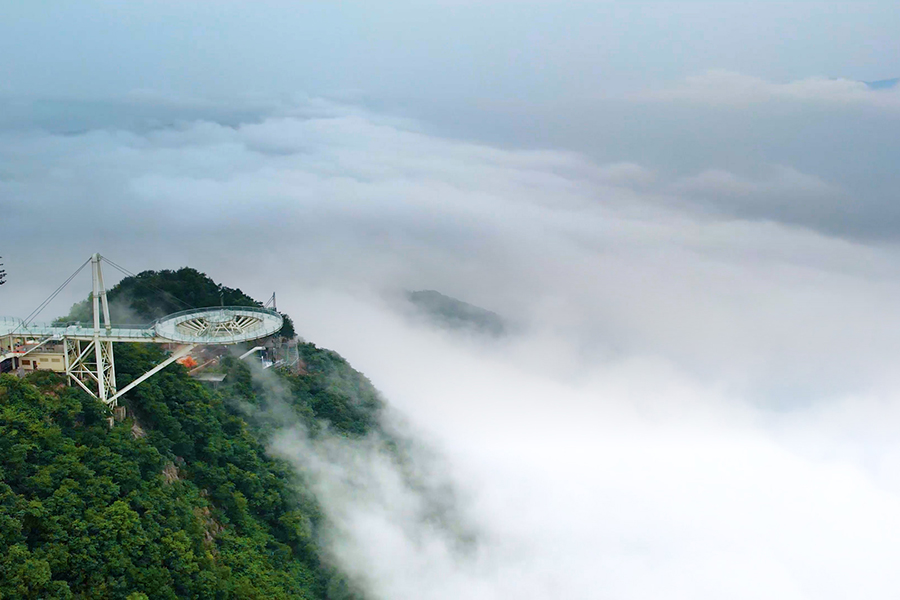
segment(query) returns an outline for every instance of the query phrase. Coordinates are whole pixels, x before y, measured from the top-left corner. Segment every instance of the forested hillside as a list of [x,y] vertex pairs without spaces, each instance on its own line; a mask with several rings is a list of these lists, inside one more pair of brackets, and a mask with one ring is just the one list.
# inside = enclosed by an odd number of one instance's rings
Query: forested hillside
[[[273,423],[263,416],[273,400],[243,362],[225,356],[221,365],[228,377],[216,391],[190,378],[182,366],[173,364],[126,395],[130,418],[109,428],[107,408],[51,372],[38,372],[21,379],[0,375],[0,598],[356,598],[351,585],[324,560],[317,539],[323,521],[319,505],[288,465],[268,456],[264,448]],[[290,408],[286,417],[305,423],[313,436],[327,423],[330,431],[347,436],[363,436],[377,427],[381,402],[371,384],[335,353],[300,343],[304,375],[267,372],[266,388],[282,390],[277,401]],[[163,358],[163,351],[153,345],[120,344],[115,347],[120,387]],[[207,299],[183,280],[192,270],[140,274],[158,284],[178,279],[177,295]],[[139,282],[125,280],[109,294],[120,299]],[[254,302],[236,290],[226,304]],[[211,281],[198,273],[200,287]]]

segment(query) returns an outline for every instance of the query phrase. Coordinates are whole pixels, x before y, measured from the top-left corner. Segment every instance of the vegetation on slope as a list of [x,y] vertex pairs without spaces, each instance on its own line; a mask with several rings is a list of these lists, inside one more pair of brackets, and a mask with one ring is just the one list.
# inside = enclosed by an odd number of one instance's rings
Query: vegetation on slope
[[[216,392],[189,377],[181,365],[172,365],[128,393],[126,403],[140,425],[130,418],[109,428],[107,408],[54,374],[40,371],[22,379],[0,375],[0,598],[341,598],[355,598],[359,593],[324,559],[317,540],[323,513],[291,467],[264,452],[272,422],[253,418],[254,407],[264,409],[271,400],[243,362],[226,357],[222,365],[229,375]],[[301,343],[299,352],[306,366],[304,375],[273,374],[291,418],[304,423],[313,435],[327,423],[330,431],[347,436],[362,436],[376,429],[381,402],[370,383],[335,353]],[[163,351],[153,345],[123,344],[116,346],[117,369],[122,386],[163,358]]]

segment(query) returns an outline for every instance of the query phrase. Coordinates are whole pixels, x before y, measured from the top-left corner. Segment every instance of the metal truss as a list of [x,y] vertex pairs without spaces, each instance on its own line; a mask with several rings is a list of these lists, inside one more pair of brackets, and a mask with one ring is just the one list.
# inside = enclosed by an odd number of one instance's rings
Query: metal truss
[[94,254],[91,258],[93,284],[91,297],[93,317],[93,339],[88,341],[64,336],[64,356],[66,373],[70,380],[78,385],[92,396],[108,404],[113,404],[117,393],[117,387],[113,347],[112,341],[101,340],[101,306],[103,319],[104,333],[109,333],[112,328],[106,291],[103,280],[99,254]]
[[63,337],[64,355],[66,374],[72,382],[76,384],[92,396],[108,403],[110,398],[116,395],[117,389],[114,356],[112,342],[91,340],[87,341]]

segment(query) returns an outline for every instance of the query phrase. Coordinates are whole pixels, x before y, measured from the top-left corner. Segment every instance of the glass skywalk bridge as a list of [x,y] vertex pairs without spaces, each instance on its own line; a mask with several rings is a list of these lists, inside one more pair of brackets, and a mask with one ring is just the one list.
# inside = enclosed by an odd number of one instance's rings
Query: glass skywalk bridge
[[[64,371],[70,380],[89,394],[114,407],[118,398],[166,366],[187,355],[198,345],[230,345],[248,342],[273,335],[282,329],[283,319],[276,311],[258,307],[216,307],[191,309],[168,315],[150,324],[132,326],[111,324],[109,308],[100,265],[102,257],[97,253],[90,258],[93,274],[93,290],[91,297],[93,323],[37,323],[11,317],[0,317],[0,368],[8,360],[30,362],[26,355],[48,353],[52,346],[54,370]],[[176,345],[168,358],[121,389],[117,389],[113,344],[120,342],[134,342]]]
[[113,342],[179,343],[184,344],[218,344],[227,345],[247,342],[272,335],[280,330],[284,321],[276,311],[253,307],[213,307],[184,311],[167,316],[149,325],[116,325],[101,328],[98,332],[89,324],[24,323],[22,319],[0,316],[0,338],[11,337],[38,340],[51,339],[60,340],[64,339],[92,341],[97,334],[102,341]]

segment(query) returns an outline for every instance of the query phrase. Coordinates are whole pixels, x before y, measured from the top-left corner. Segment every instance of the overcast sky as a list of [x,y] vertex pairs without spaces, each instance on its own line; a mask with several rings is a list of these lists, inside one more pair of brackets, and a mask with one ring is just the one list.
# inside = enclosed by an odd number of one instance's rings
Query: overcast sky
[[895,36],[899,18],[892,2],[675,2],[448,0],[375,2],[201,1],[140,0],[126,4],[101,0],[73,3],[47,2],[5,3],[2,29],[3,89],[14,94],[101,99],[142,91],[191,97],[355,93],[390,99],[416,98],[421,101],[505,99],[531,103],[607,95],[611,91],[671,82],[716,67],[783,82],[816,75],[878,81],[900,72],[900,43]]
[[[899,87],[866,85],[900,76],[900,13],[894,3],[772,2],[244,2],[4,2],[0,29],[0,253],[10,276],[0,291],[0,314],[26,316],[94,251],[134,271],[191,265],[262,300],[274,292],[304,338],[344,354],[373,381],[412,431],[437,449],[460,496],[460,511],[481,536],[475,555],[457,557],[446,534],[410,520],[420,500],[367,445],[313,449],[291,429],[274,450],[317,472],[335,526],[332,553],[379,598],[891,598],[900,587],[900,446],[894,425],[900,415],[900,324]],[[514,334],[497,341],[439,331],[407,319],[397,298],[408,289],[435,289],[504,315]],[[43,317],[51,319],[88,294],[89,279],[75,280]],[[340,484],[348,480],[371,493],[356,496]]]

